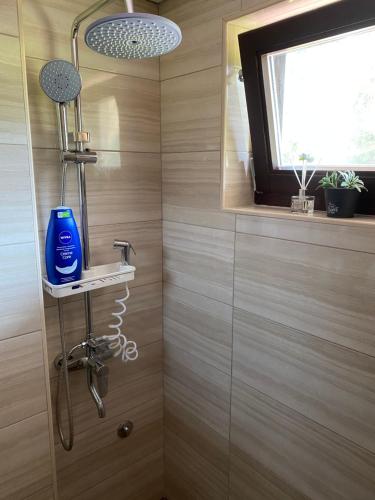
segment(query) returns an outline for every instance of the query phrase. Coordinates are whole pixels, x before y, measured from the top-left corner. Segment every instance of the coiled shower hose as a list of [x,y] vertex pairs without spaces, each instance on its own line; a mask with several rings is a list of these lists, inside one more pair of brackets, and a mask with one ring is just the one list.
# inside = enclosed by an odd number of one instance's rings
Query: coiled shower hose
[[114,300],[122,309],[111,314],[118,321],[115,323],[108,324],[108,328],[116,330],[116,333],[112,335],[106,335],[101,337],[110,341],[109,347],[115,351],[114,354],[115,357],[120,356],[123,362],[134,361],[138,358],[138,351],[136,342],[127,339],[125,335],[120,331],[123,324],[123,316],[125,315],[127,308],[125,303],[128,299],[130,295],[128,284],[126,282],[126,293],[125,297]]

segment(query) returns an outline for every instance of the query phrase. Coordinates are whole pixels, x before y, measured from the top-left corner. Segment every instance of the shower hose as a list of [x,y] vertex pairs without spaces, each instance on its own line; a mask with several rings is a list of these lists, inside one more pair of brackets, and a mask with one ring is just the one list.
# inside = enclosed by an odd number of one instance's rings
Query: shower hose
[[114,357],[121,356],[122,362],[135,361],[138,357],[137,343],[127,339],[125,335],[120,331],[123,324],[123,317],[125,314],[127,309],[125,304],[130,295],[128,284],[126,282],[126,293],[125,297],[115,300],[115,302],[122,308],[118,311],[111,314],[117,322],[107,325],[111,329],[116,330],[115,334],[102,336],[101,339],[105,339],[110,342],[109,347],[116,352],[113,353]]
[[[72,406],[69,383],[68,364],[68,360],[73,350],[67,354],[66,349],[62,299],[58,299],[58,308],[60,328],[60,334],[62,354],[61,364],[59,366],[59,371],[57,380],[56,397],[56,418],[59,435],[63,448],[68,451],[72,450],[74,439],[74,430],[73,423]],[[67,439],[65,438],[61,419],[62,419],[62,414],[60,406],[60,392],[63,379],[65,386],[65,393],[67,410],[68,420],[68,427],[69,431]]]

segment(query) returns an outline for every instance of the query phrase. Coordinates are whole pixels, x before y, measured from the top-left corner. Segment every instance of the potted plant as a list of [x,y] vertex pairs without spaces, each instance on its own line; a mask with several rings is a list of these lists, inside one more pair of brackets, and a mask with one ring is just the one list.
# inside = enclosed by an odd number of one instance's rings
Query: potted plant
[[354,171],[336,171],[326,174],[319,182],[319,187],[325,189],[325,196],[327,215],[328,217],[345,218],[349,218],[353,217],[359,196],[363,189],[367,191],[362,180],[358,177]]

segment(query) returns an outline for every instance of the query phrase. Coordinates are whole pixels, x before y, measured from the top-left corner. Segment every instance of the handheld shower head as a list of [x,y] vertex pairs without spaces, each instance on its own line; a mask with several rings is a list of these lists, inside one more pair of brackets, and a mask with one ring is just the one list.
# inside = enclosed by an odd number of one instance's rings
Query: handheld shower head
[[40,72],[39,79],[41,87],[47,96],[54,101],[58,103],[68,102],[74,100],[80,93],[82,86],[81,77],[74,65],[67,61],[59,59],[55,59],[48,62],[43,66]]
[[85,41],[89,48],[101,54],[115,58],[134,59],[140,59],[160,56],[172,51],[181,43],[182,37],[180,28],[173,22],[163,17],[151,14],[127,12],[102,18],[89,25],[86,31],[85,37]]

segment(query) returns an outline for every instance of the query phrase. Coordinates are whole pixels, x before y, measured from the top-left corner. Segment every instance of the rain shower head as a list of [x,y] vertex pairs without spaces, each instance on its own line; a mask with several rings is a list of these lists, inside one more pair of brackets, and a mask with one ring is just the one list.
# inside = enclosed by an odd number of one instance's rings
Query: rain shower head
[[72,101],[78,96],[81,90],[82,84],[80,75],[74,65],[67,61],[59,59],[48,61],[41,69],[39,77],[40,84],[43,90],[49,98],[56,102],[61,103]]
[[140,59],[160,56],[172,51],[181,43],[182,37],[180,28],[173,22],[163,17],[156,15],[144,13],[121,13],[100,19],[92,23],[87,29],[85,37],[86,44],[92,49],[97,52],[104,55],[116,58],[133,59]]

